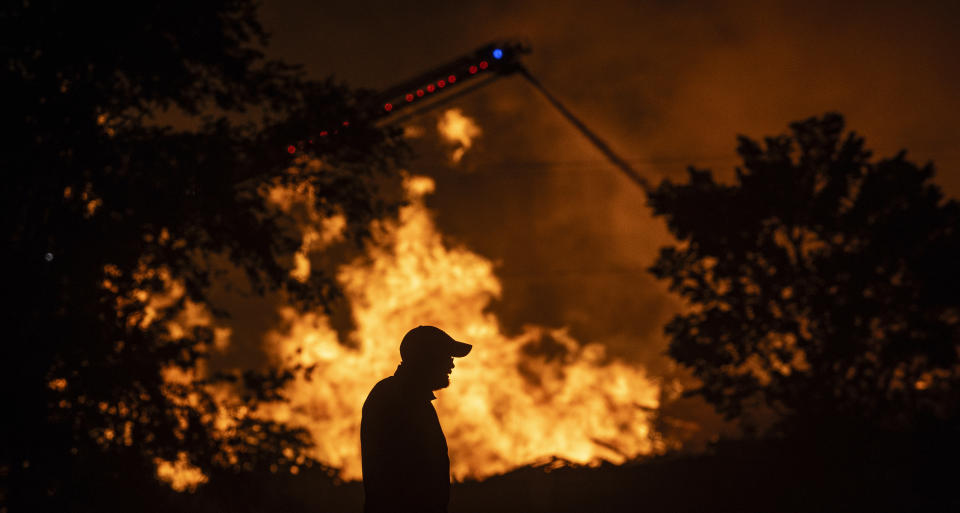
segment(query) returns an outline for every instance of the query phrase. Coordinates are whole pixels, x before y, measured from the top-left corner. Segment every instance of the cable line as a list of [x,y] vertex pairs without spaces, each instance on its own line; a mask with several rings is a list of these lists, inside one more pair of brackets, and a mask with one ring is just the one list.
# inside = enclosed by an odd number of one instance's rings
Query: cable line
[[544,87],[541,82],[534,77],[527,68],[521,65],[517,71],[525,78],[563,115],[592,143],[616,166],[633,181],[648,193],[652,188],[647,179],[642,176],[628,163],[617,155],[603,140],[592,131]]

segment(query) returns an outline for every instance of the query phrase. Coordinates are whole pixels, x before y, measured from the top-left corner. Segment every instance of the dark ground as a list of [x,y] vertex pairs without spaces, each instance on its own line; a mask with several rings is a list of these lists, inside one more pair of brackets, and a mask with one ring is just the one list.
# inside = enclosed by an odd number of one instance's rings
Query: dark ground
[[[811,440],[775,441],[729,441],[715,444],[708,453],[697,455],[674,454],[620,466],[606,465],[597,468],[569,467],[526,467],[482,481],[454,484],[450,513],[497,512],[742,512],[935,512],[960,511],[960,499],[955,486],[957,451],[956,429],[940,427],[934,432],[909,435],[876,434],[839,438],[828,444]],[[220,476],[194,494],[164,493],[165,498],[155,497],[150,505],[137,509],[167,511],[296,512],[362,512],[362,486],[355,482],[336,485],[320,470],[309,470],[296,476],[265,475],[240,478]]]

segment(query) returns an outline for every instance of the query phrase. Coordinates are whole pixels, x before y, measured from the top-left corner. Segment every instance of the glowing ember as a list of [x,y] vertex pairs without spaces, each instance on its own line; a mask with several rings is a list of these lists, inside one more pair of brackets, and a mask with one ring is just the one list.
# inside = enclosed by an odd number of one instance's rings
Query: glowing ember
[[475,138],[482,134],[480,127],[470,118],[464,115],[460,109],[448,109],[443,114],[438,121],[437,128],[441,136],[447,141],[454,144],[455,148],[451,155],[452,162],[457,163],[461,160],[466,151],[470,149]]
[[480,478],[555,456],[583,464],[615,463],[662,449],[651,435],[649,408],[656,408],[659,388],[638,368],[605,359],[602,345],[581,345],[561,330],[532,326],[515,339],[502,335],[497,319],[484,308],[501,293],[492,262],[464,248],[445,246],[422,199],[433,190],[434,182],[426,177],[410,177],[405,181],[411,204],[402,209],[398,223],[375,226],[376,242],[366,258],[342,267],[338,276],[352,308],[355,322],[354,347],[340,343],[326,316],[319,312],[299,315],[291,307],[279,310],[287,325],[267,335],[268,348],[279,361],[315,367],[310,379],[298,379],[287,390],[292,403],[265,409],[266,415],[310,428],[316,443],[315,458],[340,469],[344,479],[360,479],[359,430],[362,403],[375,382],[393,373],[399,361],[398,343],[407,330],[420,324],[435,324],[459,339],[475,344],[472,354],[456,361],[450,388],[438,392],[437,409],[447,437],[454,476]]

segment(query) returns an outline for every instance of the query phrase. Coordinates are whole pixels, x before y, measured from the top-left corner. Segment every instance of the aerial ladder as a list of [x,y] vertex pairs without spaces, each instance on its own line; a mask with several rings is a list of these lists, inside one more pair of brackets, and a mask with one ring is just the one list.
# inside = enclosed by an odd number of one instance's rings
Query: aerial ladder
[[[648,192],[652,188],[648,180],[642,176],[546,89],[543,85],[520,61],[520,57],[531,52],[530,45],[514,40],[493,41],[471,52],[421,74],[396,84],[374,95],[363,112],[373,122],[379,125],[398,124],[448,103],[489,84],[498,79],[518,73],[547,99],[549,103],[584,135],[606,158],[632,181]],[[349,122],[344,122],[343,126],[321,131],[319,135],[323,137],[335,135],[342,129],[349,127]],[[295,146],[290,146],[291,154],[296,150]]]

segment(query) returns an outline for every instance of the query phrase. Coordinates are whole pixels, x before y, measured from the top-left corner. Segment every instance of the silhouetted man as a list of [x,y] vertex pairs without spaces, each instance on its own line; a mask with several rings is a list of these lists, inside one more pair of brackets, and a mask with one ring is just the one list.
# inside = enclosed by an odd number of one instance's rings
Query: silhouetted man
[[450,489],[449,462],[446,441],[435,410],[431,402],[435,397],[432,392],[449,386],[449,375],[454,367],[453,358],[466,356],[473,346],[455,340],[437,327],[419,326],[407,332],[400,344],[401,362],[393,376],[385,378],[374,386],[363,405],[361,427],[362,470],[365,495],[364,513],[404,512],[430,513],[447,512]]

